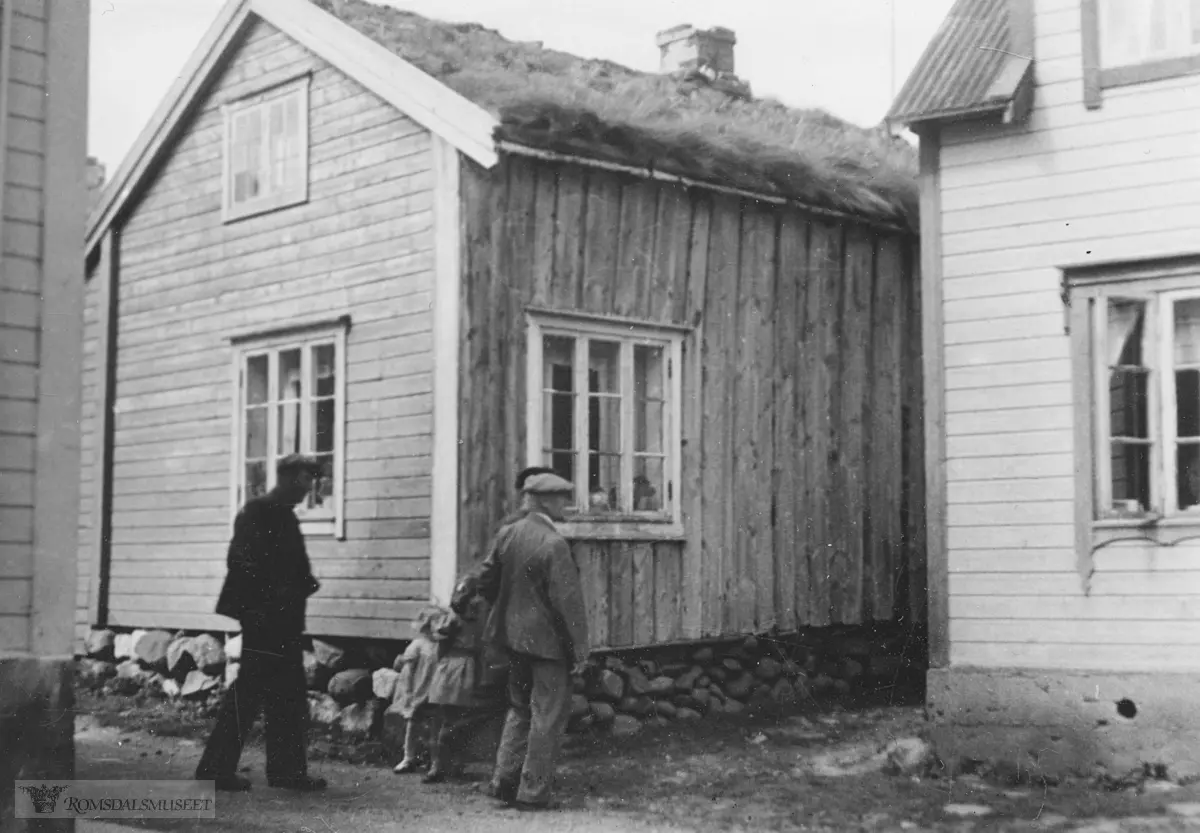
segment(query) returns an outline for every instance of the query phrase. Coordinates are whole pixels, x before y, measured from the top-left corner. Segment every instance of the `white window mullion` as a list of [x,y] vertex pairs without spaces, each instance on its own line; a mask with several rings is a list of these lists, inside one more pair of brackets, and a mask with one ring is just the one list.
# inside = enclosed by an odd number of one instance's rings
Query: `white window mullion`
[[669,428],[666,434],[664,449],[669,472],[668,501],[665,505],[669,508],[672,518],[680,518],[681,498],[680,493],[682,476],[681,467],[682,432],[682,390],[681,379],[683,371],[682,364],[682,340],[677,338],[670,344],[669,351],[668,382],[671,399],[664,410],[669,417]]
[[589,505],[588,474],[590,467],[589,421],[590,403],[588,348],[589,340],[585,337],[576,337],[573,374],[574,400],[576,404],[574,411],[574,444],[576,451],[576,461],[574,469],[575,495],[575,504],[583,509]]
[[545,373],[544,368],[543,336],[539,325],[531,319],[527,323],[526,379],[527,383],[527,396],[526,409],[527,437],[526,462],[528,466],[542,466],[543,449],[547,443],[547,439],[543,434]]
[[1108,321],[1108,298],[1102,295],[1095,299],[1092,324],[1094,339],[1093,369],[1094,377],[1096,422],[1095,443],[1097,487],[1096,494],[1100,517],[1110,516],[1113,512],[1111,461],[1111,409],[1110,402],[1107,335]]
[[1175,439],[1176,426],[1172,417],[1175,413],[1174,375],[1169,371],[1173,364],[1173,304],[1159,297],[1147,301],[1147,317],[1146,354],[1151,377],[1147,386],[1149,399],[1148,429],[1151,435],[1151,494],[1152,508],[1159,513],[1172,514],[1177,511]]
[[618,386],[620,423],[619,447],[621,456],[619,491],[621,512],[631,512],[635,509],[633,488],[634,440],[633,420],[634,414],[634,378],[633,343],[627,339],[620,342],[619,355],[619,382]]
[[313,345],[309,344],[300,347],[300,380],[298,396],[299,419],[300,425],[299,446],[301,453],[310,454],[314,452],[314,427],[312,423],[311,406],[313,395],[311,384],[313,377]]
[[275,465],[278,453],[277,449],[279,429],[278,422],[278,413],[279,409],[277,396],[279,377],[279,350],[273,350],[268,353],[268,388],[266,400],[267,406],[267,444],[266,477],[268,491],[276,485]]

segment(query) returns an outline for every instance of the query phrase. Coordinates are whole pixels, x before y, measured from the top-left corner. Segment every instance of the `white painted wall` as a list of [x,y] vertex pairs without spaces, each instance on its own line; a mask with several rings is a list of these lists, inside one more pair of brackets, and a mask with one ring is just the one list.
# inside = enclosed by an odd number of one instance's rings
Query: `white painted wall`
[[1161,549],[1141,544],[1114,544],[1096,552],[1091,594],[1085,597],[1073,551],[1073,451],[1070,356],[1060,292],[1060,266],[1159,257],[1200,252],[1200,75],[1106,90],[1100,110],[1084,108],[1079,0],[1036,0],[1037,101],[1028,128],[1008,130],[960,127],[943,134],[942,179],[949,569],[951,665],[965,666],[1129,670],[1200,670],[1200,541]]

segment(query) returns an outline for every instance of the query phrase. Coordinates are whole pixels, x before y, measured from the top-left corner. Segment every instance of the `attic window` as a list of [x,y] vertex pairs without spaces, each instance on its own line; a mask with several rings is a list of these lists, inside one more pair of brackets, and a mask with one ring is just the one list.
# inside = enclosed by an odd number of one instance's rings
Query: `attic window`
[[224,107],[225,128],[224,139],[225,178],[223,192],[224,218],[229,221],[306,202],[308,187],[308,116],[309,76],[304,77]]

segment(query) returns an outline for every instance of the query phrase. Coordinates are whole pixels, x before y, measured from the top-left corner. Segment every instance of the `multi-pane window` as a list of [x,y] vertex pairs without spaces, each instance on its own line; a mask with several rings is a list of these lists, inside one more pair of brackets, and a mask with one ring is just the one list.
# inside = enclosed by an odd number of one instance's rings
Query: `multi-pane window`
[[582,522],[677,522],[679,515],[679,335],[655,329],[539,317],[531,318],[528,344],[530,363],[528,450],[531,464],[548,466],[575,484],[574,520]]
[[1107,67],[1124,66],[1192,54],[1200,52],[1200,0],[1099,0],[1102,64]]
[[224,187],[225,219],[233,219],[302,202],[307,199],[308,171],[308,77],[226,106],[225,113],[225,143],[226,179]]
[[1100,520],[1141,519],[1155,516],[1200,515],[1200,291],[1139,292],[1114,290],[1096,292],[1084,300],[1089,305],[1091,362],[1093,369],[1092,395],[1096,515]]
[[306,500],[295,509],[307,532],[338,533],[341,522],[344,388],[344,330],[310,334],[303,338],[244,345],[238,356],[238,425],[235,506],[269,491],[276,483],[276,461],[290,454],[301,453],[317,458],[323,468]]

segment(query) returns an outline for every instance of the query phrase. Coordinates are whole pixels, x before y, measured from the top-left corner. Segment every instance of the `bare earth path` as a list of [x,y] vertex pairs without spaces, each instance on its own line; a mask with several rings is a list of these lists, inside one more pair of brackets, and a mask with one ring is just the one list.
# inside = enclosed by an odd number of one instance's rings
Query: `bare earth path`
[[[977,778],[908,778],[874,772],[837,778],[817,765],[824,755],[915,733],[920,727],[919,710],[888,709],[869,714],[816,715],[768,724],[693,725],[680,731],[658,730],[634,738],[575,741],[561,763],[563,810],[533,815],[502,809],[466,783],[425,786],[415,777],[397,777],[378,764],[344,762],[319,755],[310,768],[332,784],[325,794],[296,795],[266,787],[261,746],[253,743],[242,760],[256,788],[248,795],[219,795],[216,821],[80,822],[77,830],[116,833],[141,830],[217,833],[352,833],[478,831],[489,833],[714,833],[718,831],[947,832],[1085,831],[1089,833],[1200,832],[1200,786],[1102,793],[1087,783],[1070,783],[1057,787],[1007,786]],[[121,708],[119,719],[81,716],[77,724],[78,777],[90,779],[165,779],[189,777],[199,757],[198,724],[163,737],[154,711]],[[991,810],[987,817],[957,818],[947,811],[947,804],[983,805]],[[470,772],[481,780],[488,768],[479,763]],[[1193,820],[1177,814],[1191,808]]]

